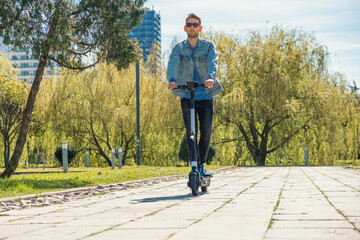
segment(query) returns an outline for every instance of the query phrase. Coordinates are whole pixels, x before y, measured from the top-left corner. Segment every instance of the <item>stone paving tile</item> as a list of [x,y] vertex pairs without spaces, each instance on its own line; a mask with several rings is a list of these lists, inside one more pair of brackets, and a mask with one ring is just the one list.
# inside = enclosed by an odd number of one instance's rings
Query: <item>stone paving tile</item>
[[[12,225],[16,225],[33,224],[59,224],[71,221],[75,219],[75,217],[73,216],[63,216],[59,213],[55,214],[53,214],[45,216],[39,216],[31,218],[28,217],[26,218],[15,220],[9,223]],[[4,225],[9,225],[5,223]]]
[[35,231],[41,230],[53,225],[41,224],[25,224],[21,225],[15,224],[8,224],[4,225],[0,225],[0,239],[13,239],[17,237],[20,237],[24,239],[24,236],[26,236],[31,233]]
[[214,175],[208,193],[193,198],[186,186],[187,179],[182,179],[118,191],[46,207],[7,211],[0,218],[0,239],[158,239],[185,239],[189,238],[206,239],[344,239],[360,239],[360,191],[360,172],[337,167],[258,167],[256,168],[237,168]]
[[349,221],[353,223],[354,223],[355,226],[359,229],[360,229],[360,217],[348,217]]
[[285,220],[283,221],[279,220],[275,220],[271,226],[271,229],[308,229],[306,228],[313,229],[322,229],[326,228],[333,229],[331,228],[340,229],[353,229],[353,225],[352,227],[345,219],[342,219],[338,220],[289,220]]
[[[346,213],[338,209],[341,203],[348,201],[353,201],[356,196],[353,191],[346,186],[333,179],[334,172],[332,177],[327,176],[329,173],[327,168],[294,168],[292,174],[287,181],[280,198],[278,206],[273,216],[273,220],[271,226],[266,233],[265,239],[360,239],[360,234],[346,218]],[[296,190],[296,194],[286,191],[287,187],[291,182],[291,188]],[[359,202],[352,205],[352,210],[359,209],[360,207]],[[303,179],[301,188],[299,187],[300,183],[295,180],[299,178]],[[305,194],[308,193],[311,188],[311,194]],[[301,174],[306,177],[301,178]],[[307,189],[302,187],[306,185]]]
[[92,226],[84,225],[80,227],[78,226],[65,227],[63,226],[60,227],[56,225],[52,225],[52,226],[42,228],[42,229],[30,232],[25,235],[19,236],[20,235],[10,237],[7,239],[18,240],[49,240],[49,239],[53,240],[76,239],[81,238],[88,235],[90,232],[94,232],[103,230],[106,229],[102,226]]
[[180,229],[178,228],[164,228],[160,226],[160,227],[156,228],[152,228],[130,229],[110,230],[97,235],[91,236],[86,238],[87,240],[108,239],[119,239],[134,240],[138,240],[142,239],[151,240],[168,239],[168,238],[174,231],[178,231]]
[[[170,239],[178,240],[189,239],[198,239],[217,240],[221,239],[232,240],[250,240],[263,239],[264,233],[267,228],[268,221],[254,221],[242,220],[234,218],[230,218],[221,222],[216,221],[216,222],[209,220],[205,220],[191,227],[191,229],[187,229],[182,231],[180,230],[177,234],[173,235]],[[206,229],[206,231],[203,230]]]
[[336,240],[349,239],[354,240],[359,239],[359,232],[355,231],[351,229],[335,229],[331,228],[311,229],[307,228],[301,229],[295,228],[297,229],[276,229],[276,231],[272,231],[266,235],[264,239],[268,240],[277,239],[300,240]]

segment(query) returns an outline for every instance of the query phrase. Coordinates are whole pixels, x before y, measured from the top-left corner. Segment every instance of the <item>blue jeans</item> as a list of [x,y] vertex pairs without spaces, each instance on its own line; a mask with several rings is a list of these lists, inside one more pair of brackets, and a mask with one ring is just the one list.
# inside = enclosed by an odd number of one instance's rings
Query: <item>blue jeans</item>
[[[195,100],[195,113],[196,121],[195,119],[196,127],[195,125],[196,133],[196,140],[197,138],[198,129],[198,125],[200,125],[200,139],[197,145],[197,158],[199,164],[204,164],[206,161],[210,144],[211,136],[212,132],[213,108],[213,100]],[[190,138],[191,132],[191,127],[190,100],[183,98],[181,100],[181,105],[183,116],[184,121],[186,129],[187,139],[187,145],[189,154],[189,158],[191,161],[191,144],[192,142]]]

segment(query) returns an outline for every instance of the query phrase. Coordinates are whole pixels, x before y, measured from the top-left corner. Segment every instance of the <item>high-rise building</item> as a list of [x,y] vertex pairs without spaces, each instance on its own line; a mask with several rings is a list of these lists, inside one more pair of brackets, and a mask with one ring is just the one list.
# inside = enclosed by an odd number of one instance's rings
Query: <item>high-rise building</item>
[[160,13],[156,13],[154,9],[149,11],[148,11],[143,15],[143,19],[142,23],[131,31],[129,36],[132,38],[136,38],[139,43],[141,48],[143,52],[144,61],[146,61],[148,57],[151,53],[151,49],[156,42],[159,46],[158,53],[160,57],[161,51],[161,20]]
[[[22,50],[18,50],[4,44],[0,36],[0,55],[6,55],[14,65],[14,67],[18,69],[18,74],[17,78],[30,84],[32,84],[34,79],[39,62],[39,60],[32,57],[31,52],[27,53],[26,51]],[[53,66],[47,66],[45,73],[49,76],[55,76],[59,75],[61,68],[56,64]]]
[[6,47],[3,43],[3,39],[4,38],[0,37],[0,55],[9,55],[10,53],[8,47]]

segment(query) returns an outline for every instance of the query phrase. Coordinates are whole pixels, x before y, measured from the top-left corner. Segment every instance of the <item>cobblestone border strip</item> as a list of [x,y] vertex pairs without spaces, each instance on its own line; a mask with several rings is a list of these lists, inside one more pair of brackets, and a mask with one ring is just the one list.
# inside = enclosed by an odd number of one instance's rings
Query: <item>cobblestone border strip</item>
[[[38,194],[27,195],[0,199],[0,213],[7,211],[27,208],[44,206],[48,206],[54,204],[58,204],[96,195],[104,194],[117,191],[125,190],[131,188],[137,188],[145,185],[152,184],[157,184],[163,182],[168,182],[184,178],[187,178],[188,174],[182,175],[177,175],[144,179],[126,182],[117,183],[87,187],[64,190],[51,192],[46,192]],[[233,169],[236,167],[227,167],[208,171],[214,173],[218,173]]]

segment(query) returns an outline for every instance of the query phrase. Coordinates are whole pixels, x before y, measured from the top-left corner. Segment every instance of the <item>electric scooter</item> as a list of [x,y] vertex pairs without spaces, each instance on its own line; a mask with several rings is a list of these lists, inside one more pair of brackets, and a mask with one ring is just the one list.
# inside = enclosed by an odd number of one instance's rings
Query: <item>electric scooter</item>
[[195,89],[204,88],[206,87],[202,84],[200,86],[197,82],[189,81],[186,86],[178,86],[177,89],[184,90],[186,89],[190,91],[190,97],[191,129],[191,133],[190,137],[191,143],[191,166],[192,170],[189,174],[189,180],[187,185],[191,190],[194,196],[199,196],[199,186],[202,192],[207,192],[209,186],[211,181],[211,177],[206,178],[202,177],[198,169],[198,162],[197,143],[195,125],[196,118],[195,114],[194,93]]

